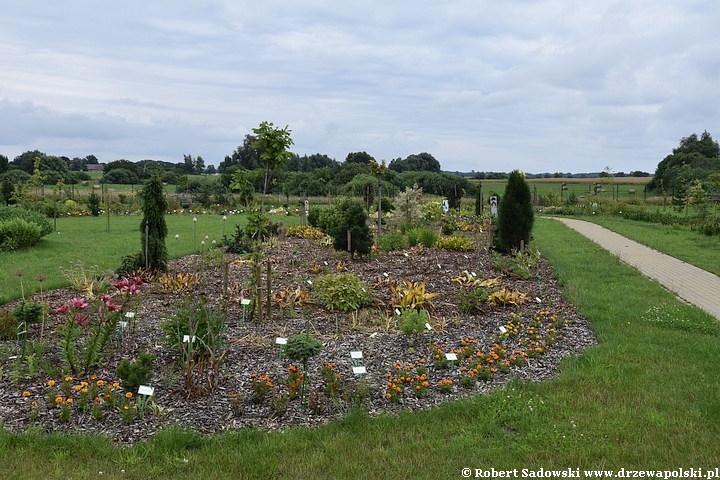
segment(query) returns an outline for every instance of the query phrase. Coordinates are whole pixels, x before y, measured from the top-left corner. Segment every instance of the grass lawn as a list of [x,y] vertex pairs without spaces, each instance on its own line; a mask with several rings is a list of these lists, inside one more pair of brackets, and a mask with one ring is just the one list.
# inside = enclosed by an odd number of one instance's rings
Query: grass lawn
[[[26,294],[39,291],[41,284],[35,279],[40,275],[47,277],[42,284],[43,290],[54,289],[69,285],[62,275],[60,267],[70,268],[78,261],[82,261],[87,267],[98,265],[100,271],[118,269],[122,256],[140,251],[142,245],[140,229],[141,216],[110,216],[110,232],[107,231],[108,221],[106,216],[94,217],[66,217],[57,219],[57,232],[44,237],[36,246],[26,251],[10,252],[0,252],[0,305],[21,297],[21,282],[14,272],[23,271],[22,282]],[[214,239],[217,245],[221,243],[223,232],[229,237],[235,232],[236,225],[245,226],[246,215],[229,215],[224,222],[221,215],[198,215],[196,224],[191,215],[166,215],[169,234],[166,242],[171,259],[186,255],[203,248],[201,243],[207,235],[206,249]],[[300,217],[270,217],[274,221],[282,220],[286,226],[299,223]]]
[[[537,219],[535,233],[541,252],[553,263],[570,299],[592,320],[599,343],[579,357],[565,360],[559,378],[536,384],[517,382],[502,390],[417,413],[371,417],[361,412],[317,429],[296,428],[283,433],[246,430],[209,437],[177,430],[163,432],[153,439],[129,448],[117,448],[108,440],[82,436],[47,436],[36,433],[18,434],[0,433],[0,475],[9,478],[81,478],[102,476],[112,478],[462,478],[462,468],[505,469],[560,469],[569,467],[584,470],[715,468],[720,462],[720,346],[717,322],[700,310],[676,302],[674,295],[648,280],[588,240],[554,220]],[[671,319],[647,313],[657,308],[675,313]]]

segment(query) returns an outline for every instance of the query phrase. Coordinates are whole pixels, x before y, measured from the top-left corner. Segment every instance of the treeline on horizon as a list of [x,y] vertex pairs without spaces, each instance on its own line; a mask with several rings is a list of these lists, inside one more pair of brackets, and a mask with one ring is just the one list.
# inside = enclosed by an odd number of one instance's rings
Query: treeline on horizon
[[[207,165],[201,156],[184,155],[182,162],[175,163],[148,159],[135,162],[123,159],[101,164],[97,157],[90,155],[83,158],[48,155],[38,150],[24,152],[11,161],[0,153],[0,181],[8,179],[14,184],[25,183],[34,175],[34,181],[45,185],[72,184],[91,180],[88,170],[103,168],[100,182],[107,184],[139,184],[144,182],[155,168],[163,169],[163,182],[179,186],[179,191],[218,190],[230,191],[235,172],[244,171],[244,180],[253,185],[256,191],[261,191],[265,166],[260,157],[260,150],[251,146],[256,138],[248,133],[241,144],[217,166]],[[269,193],[307,196],[345,195],[362,196],[370,184],[377,184],[378,180],[371,170],[371,161],[377,160],[363,151],[349,153],[344,161],[340,162],[324,154],[300,155],[294,154],[281,170],[274,171]],[[405,187],[416,184],[429,194],[445,195],[448,189],[462,188],[467,195],[474,195],[476,186],[470,179],[507,179],[507,173],[486,171],[454,172],[442,171],[440,162],[429,153],[423,152],[390,160],[380,182],[386,195],[393,195]],[[705,182],[713,173],[720,173],[720,148],[706,130],[702,135],[693,134],[681,139],[679,146],[659,163],[655,173],[649,180],[648,189],[658,192],[673,190],[697,181]],[[591,178],[608,176],[619,177],[651,177],[651,173],[639,171],[609,173],[607,168],[604,172],[577,173],[565,172],[526,173],[527,178]],[[211,175],[201,178],[195,175]]]

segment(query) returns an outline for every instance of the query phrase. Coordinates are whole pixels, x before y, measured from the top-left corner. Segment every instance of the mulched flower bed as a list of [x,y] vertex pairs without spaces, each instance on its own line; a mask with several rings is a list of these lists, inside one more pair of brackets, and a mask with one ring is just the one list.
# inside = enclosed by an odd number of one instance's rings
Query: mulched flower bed
[[[48,376],[36,363],[34,372],[16,367],[16,342],[1,343],[0,418],[5,429],[23,431],[33,423],[45,431],[102,433],[122,443],[133,443],[173,424],[208,433],[251,426],[275,431],[298,425],[314,426],[342,416],[355,405],[367,409],[372,414],[424,409],[452,400],[489,391],[517,378],[539,382],[556,375],[560,360],[596,342],[591,326],[564,298],[545,259],[540,260],[529,279],[493,271],[491,255],[483,247],[467,253],[419,248],[352,261],[342,254],[308,240],[282,238],[263,255],[272,260],[272,291],[289,293],[301,288],[312,292],[314,277],[343,269],[360,277],[373,291],[373,306],[356,313],[330,312],[312,303],[281,310],[274,304],[271,320],[251,321],[240,300],[250,295],[251,264],[240,256],[228,255],[227,280],[221,263],[209,256],[190,256],[171,262],[170,272],[199,273],[199,284],[175,294],[161,291],[157,281],[141,287],[135,329],[113,343],[102,367],[91,372],[95,377],[73,375],[69,381],[77,397],[75,386],[102,380],[107,387],[118,380],[114,373],[121,359],[135,359],[142,351],[155,355],[154,375],[149,383],[155,390],[152,406],[126,424],[115,407],[106,409],[98,420],[74,403],[67,406],[69,417],[61,420],[61,408],[48,409],[48,381],[62,382],[64,375]],[[227,315],[227,352],[219,373],[219,385],[209,394],[198,395],[184,387],[179,353],[167,346],[161,325],[182,301],[202,299],[212,308],[223,309]],[[390,287],[405,279],[426,283],[427,292],[437,293],[429,310],[433,330],[409,336],[399,332],[391,303]],[[509,291],[526,293],[526,301],[517,305],[484,305],[468,314],[459,312],[457,294],[463,287],[453,280],[465,271],[475,273],[478,279],[496,278]],[[303,362],[292,362],[280,354],[276,340],[307,331],[322,343],[322,351],[308,363],[309,388],[303,405],[298,375],[303,373]],[[42,357],[57,369],[61,366],[57,327],[66,321],[64,315],[52,313],[44,331],[47,348]],[[42,295],[52,309],[68,302],[82,293],[65,288]],[[441,355],[456,350],[460,359],[445,366]],[[40,325],[32,325],[30,341],[40,339]],[[362,378],[351,370],[356,363],[367,368]],[[362,351],[362,361],[351,360],[350,351]],[[465,378],[474,370],[481,370],[470,380]],[[115,389],[119,399],[125,392],[120,387]],[[227,296],[221,296],[226,281]],[[264,397],[257,393],[267,387]]]

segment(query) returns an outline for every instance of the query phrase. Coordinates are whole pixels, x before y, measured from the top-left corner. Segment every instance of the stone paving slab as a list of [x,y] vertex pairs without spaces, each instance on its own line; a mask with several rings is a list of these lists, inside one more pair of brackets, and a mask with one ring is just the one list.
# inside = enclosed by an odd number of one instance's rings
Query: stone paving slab
[[659,283],[686,301],[702,309],[720,320],[720,277],[687,263],[638,243],[594,223],[574,219],[553,217],[580,233],[618,257],[624,262],[638,269],[641,273]]

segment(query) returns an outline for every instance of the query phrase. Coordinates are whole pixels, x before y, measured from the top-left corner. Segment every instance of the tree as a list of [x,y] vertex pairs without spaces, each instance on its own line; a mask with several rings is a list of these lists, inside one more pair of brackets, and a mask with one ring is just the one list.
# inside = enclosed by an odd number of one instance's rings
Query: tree
[[327,227],[327,232],[333,239],[333,245],[336,250],[348,251],[347,236],[347,232],[350,231],[351,237],[350,254],[357,252],[361,254],[368,254],[372,246],[372,236],[366,222],[367,218],[362,203],[351,199],[346,199],[332,207],[333,212],[330,216],[334,219]]
[[720,147],[706,130],[700,138],[695,134],[682,138],[679,146],[674,149],[671,155],[666,156],[658,165],[653,179],[648,184],[648,188],[656,191],[660,189],[661,182],[667,188],[678,188],[680,180],[687,182],[698,180],[705,181],[710,173],[720,173]]
[[[142,200],[143,219],[140,225],[142,246],[141,256],[143,264],[152,269],[167,271],[168,252],[165,242],[168,233],[168,229],[165,219],[165,215],[168,205],[161,179],[161,170],[156,170],[145,184],[139,195]],[[145,247],[146,243],[146,228],[148,229],[147,252]]]
[[257,137],[250,147],[260,149],[260,158],[265,166],[265,178],[263,186],[263,193],[261,203],[261,211],[264,211],[264,200],[269,187],[272,171],[283,168],[287,160],[292,156],[291,152],[287,150],[293,143],[288,126],[282,129],[276,128],[272,122],[263,121],[258,128],[252,128]]
[[205,173],[209,175],[216,174],[217,172],[217,171],[214,165],[210,164],[212,165],[207,166],[206,170],[205,168]]
[[0,155],[0,174],[5,173],[9,168],[9,162],[8,157],[4,155]]
[[9,205],[15,190],[12,182],[9,177],[5,177],[0,188],[0,200],[1,198],[4,205]]
[[219,173],[224,173],[226,169],[232,166],[240,166],[248,170],[254,170],[263,166],[260,156],[260,149],[252,146],[256,140],[255,136],[247,134],[244,139],[242,145],[237,147],[231,156],[226,156],[224,161],[220,162],[218,169]]
[[502,197],[498,209],[498,231],[501,250],[507,253],[520,248],[522,241],[525,245],[529,243],[534,220],[530,189],[522,172],[515,169],[509,176],[504,195]]
[[352,152],[348,154],[345,160],[345,163],[359,163],[368,165],[370,162],[375,160],[374,158],[364,151],[360,152]]
[[397,172],[412,171],[427,171],[437,173],[441,173],[441,165],[431,154],[424,152],[417,154],[413,154],[404,159],[396,159],[391,161],[388,168]]

